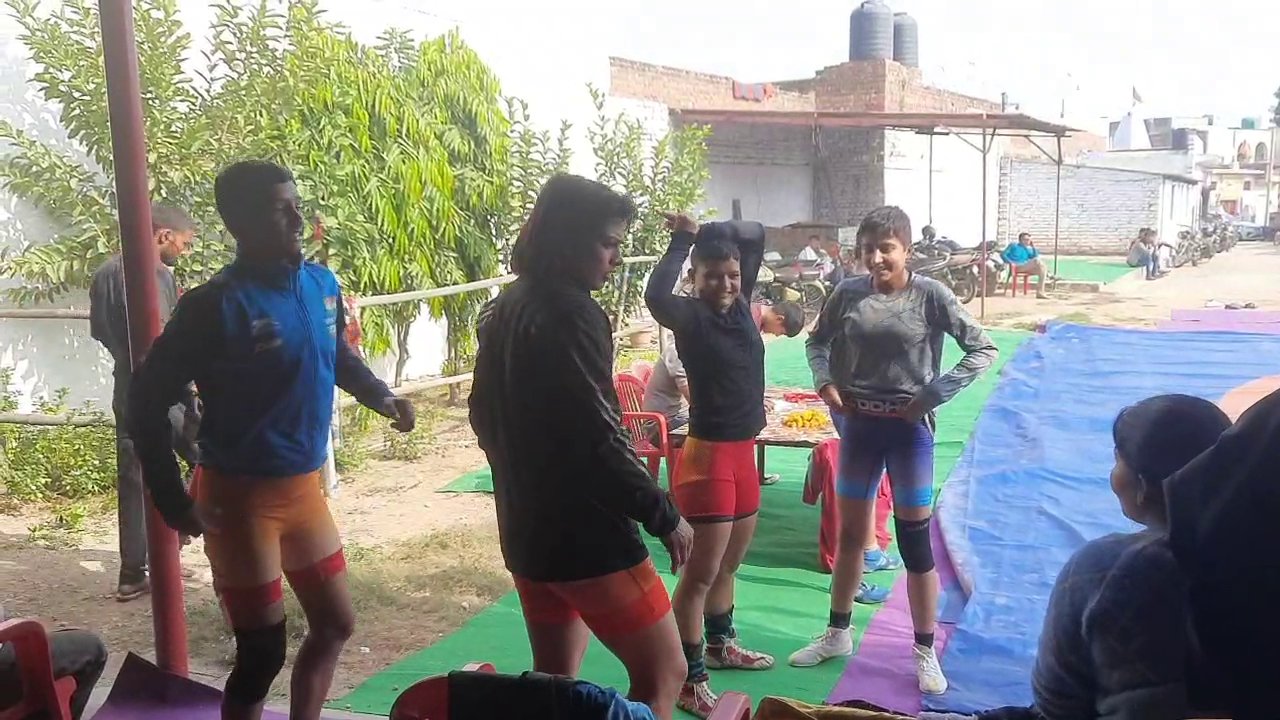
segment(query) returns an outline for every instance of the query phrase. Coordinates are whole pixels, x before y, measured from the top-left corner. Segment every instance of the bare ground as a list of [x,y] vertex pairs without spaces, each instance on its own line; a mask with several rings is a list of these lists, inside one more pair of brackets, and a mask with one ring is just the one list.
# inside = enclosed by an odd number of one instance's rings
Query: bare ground
[[[352,585],[360,624],[343,658],[333,692],[336,697],[385,666],[445,635],[510,588],[497,549],[491,499],[480,494],[446,495],[436,491],[461,474],[481,466],[484,460],[467,427],[463,409],[432,402],[430,438],[416,461],[376,461],[343,478],[342,491],[330,504],[347,540]],[[111,599],[117,565],[114,513],[95,517],[73,546],[42,547],[29,541],[29,528],[48,519],[44,512],[0,516],[0,601],[11,615],[40,617],[53,625],[90,627],[103,635],[118,660],[127,650],[150,656],[152,633],[149,603],[145,600],[122,604]],[[1186,267],[1154,283],[1128,277],[1095,294],[1051,293],[1051,300],[996,297],[986,299],[985,316],[988,325],[1027,328],[1051,318],[1118,326],[1150,326],[1176,308],[1202,307],[1208,302],[1254,302],[1261,308],[1280,309],[1280,247],[1247,244],[1198,268]],[[218,684],[226,674],[230,645],[210,588],[207,564],[198,541],[183,552],[184,565],[191,570],[187,599],[193,670],[208,682]],[[291,634],[298,639],[303,626],[295,619]],[[981,304],[976,300],[969,308],[978,315]]]

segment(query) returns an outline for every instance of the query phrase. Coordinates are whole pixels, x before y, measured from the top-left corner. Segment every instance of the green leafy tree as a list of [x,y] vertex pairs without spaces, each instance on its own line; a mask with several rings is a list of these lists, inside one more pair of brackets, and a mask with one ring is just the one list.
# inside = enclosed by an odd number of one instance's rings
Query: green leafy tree
[[541,187],[554,174],[567,172],[572,156],[569,142],[572,126],[568,121],[562,121],[555,137],[547,130],[538,130],[533,126],[527,103],[517,98],[508,97],[506,101],[510,128],[510,161],[507,213],[500,241],[504,263],[509,261],[511,247],[532,210]]
[[[663,212],[690,212],[704,196],[704,187],[709,175],[706,146],[709,129],[701,126],[673,128],[659,138],[651,138],[643,124],[632,116],[607,112],[604,94],[591,86],[590,91],[598,115],[588,133],[595,157],[597,180],[629,195],[637,205],[638,212],[623,254],[640,256],[661,254],[670,242]],[[638,310],[643,294],[642,281],[647,271],[645,266],[627,265],[622,273],[616,273],[600,294],[601,302],[614,320],[615,330]]]

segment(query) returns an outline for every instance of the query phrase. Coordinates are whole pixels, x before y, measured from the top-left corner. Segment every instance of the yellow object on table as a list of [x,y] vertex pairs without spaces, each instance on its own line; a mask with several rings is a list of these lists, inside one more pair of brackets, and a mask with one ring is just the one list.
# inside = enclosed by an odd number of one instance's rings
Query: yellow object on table
[[813,409],[806,409],[789,413],[782,421],[783,426],[796,429],[824,429],[830,425],[830,420],[826,413]]

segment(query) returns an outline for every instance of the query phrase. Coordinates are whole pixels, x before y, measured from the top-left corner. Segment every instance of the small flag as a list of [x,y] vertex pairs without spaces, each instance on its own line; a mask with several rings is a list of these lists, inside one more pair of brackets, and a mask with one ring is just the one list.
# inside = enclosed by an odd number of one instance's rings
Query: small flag
[[1132,87],[1132,99],[1134,103],[1142,103],[1143,99],[1137,90],[1136,87]]

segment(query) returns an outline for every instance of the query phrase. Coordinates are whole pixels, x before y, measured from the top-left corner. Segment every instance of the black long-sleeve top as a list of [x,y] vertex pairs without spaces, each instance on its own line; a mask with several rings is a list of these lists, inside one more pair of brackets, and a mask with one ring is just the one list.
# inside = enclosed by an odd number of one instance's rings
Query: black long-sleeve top
[[636,456],[621,426],[621,410],[613,384],[611,327],[607,315],[587,292],[523,277],[504,289],[481,313],[478,325],[478,349],[469,404],[471,424],[491,466],[502,551],[509,571],[534,582],[564,582],[602,576],[640,564],[649,556],[636,524],[655,537],[673,532],[680,518],[673,504]]
[[[734,221],[704,224],[697,237],[689,232],[674,232],[670,245],[650,277],[645,294],[646,303],[654,319],[673,331],[679,356],[685,367],[690,391],[690,436],[707,441],[732,442],[754,439],[766,424],[764,405],[764,344],[747,299],[751,296],[763,260],[764,228],[758,223]],[[741,283],[739,296],[725,312],[718,312],[702,300],[674,295],[672,290],[695,240],[718,237],[738,243],[740,258]]]

